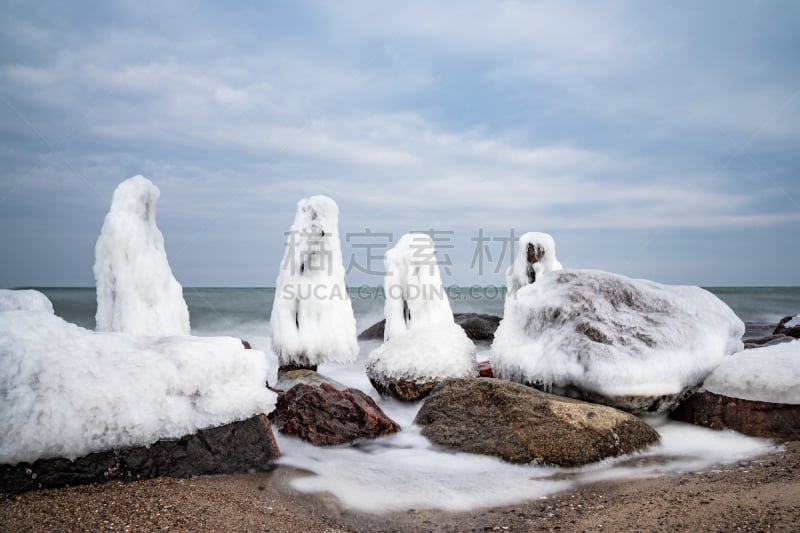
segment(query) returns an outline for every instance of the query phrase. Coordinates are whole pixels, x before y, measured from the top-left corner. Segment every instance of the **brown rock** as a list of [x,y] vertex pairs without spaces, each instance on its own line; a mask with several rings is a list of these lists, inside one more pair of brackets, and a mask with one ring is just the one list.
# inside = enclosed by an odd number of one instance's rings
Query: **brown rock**
[[279,393],[277,405],[270,418],[281,433],[297,436],[316,446],[328,446],[349,443],[362,439],[368,439],[399,432],[400,426],[386,416],[369,396],[356,389],[339,390],[327,384],[317,385],[299,384],[284,393]]
[[267,415],[261,414],[245,420],[199,431],[195,434],[169,440],[160,440],[150,445],[88,454],[73,461],[65,458],[41,459],[32,463],[20,463],[16,465],[0,465],[0,492],[15,493],[40,488],[50,488],[99,482],[115,479],[128,480],[145,479],[163,476],[184,477],[237,473],[271,470],[273,461],[281,456]]
[[345,391],[348,387],[313,370],[305,369],[301,369],[289,370],[279,369],[277,376],[277,381],[272,389],[276,391],[286,391],[301,383],[304,384],[318,386],[325,384],[329,385],[338,390]]
[[521,385],[497,379],[451,379],[442,382],[432,391],[415,419],[415,423],[423,427],[422,434],[437,444],[465,452],[496,456],[512,463],[525,463],[536,462],[566,466],[579,466],[637,450],[660,441],[658,433],[642,421],[634,416],[606,406],[590,404],[549,394]]
[[480,377],[486,377],[490,378],[494,377],[490,362],[488,361],[477,362],[477,366]]
[[396,379],[390,379],[382,381],[370,378],[370,381],[374,388],[384,397],[393,397],[399,400],[409,402],[417,401],[425,398],[438,383],[437,381],[431,382],[424,382],[418,383],[410,380]]
[[733,398],[706,391],[694,395],[680,404],[669,416],[673,419],[719,430],[730,429],[755,437],[776,438],[787,440],[800,440],[800,405],[773,403]]

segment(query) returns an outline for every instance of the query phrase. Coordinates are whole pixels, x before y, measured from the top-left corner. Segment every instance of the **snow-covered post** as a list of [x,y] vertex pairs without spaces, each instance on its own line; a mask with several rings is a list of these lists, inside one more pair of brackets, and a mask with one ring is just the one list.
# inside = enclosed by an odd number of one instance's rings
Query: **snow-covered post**
[[367,362],[367,373],[373,385],[381,394],[394,396],[401,400],[412,401],[425,397],[439,381],[449,377],[476,377],[475,347],[461,327],[455,324],[452,311],[440,277],[433,240],[426,234],[412,233],[403,236],[394,247],[385,254],[386,273],[384,282],[386,322],[383,345],[371,352]]
[[318,364],[328,362],[353,362],[358,354],[356,323],[344,278],[345,274],[338,231],[338,206],[330,197],[318,195],[299,201],[295,218],[288,235],[285,251],[276,284],[276,291],[270,321],[273,351],[277,354],[281,367],[285,370],[293,368],[316,368]]
[[507,281],[508,295],[513,296],[521,287],[535,282],[537,278],[546,273],[564,269],[556,257],[554,238],[547,233],[529,232],[521,236],[518,242],[518,249],[516,259],[507,272]]
[[184,300],[181,286],[174,277],[168,262],[163,237],[156,224],[156,206],[160,193],[159,189],[145,177],[138,175],[121,183],[114,191],[111,206],[96,244],[94,269],[97,297],[96,330],[106,332],[120,332],[154,336],[188,335],[190,331],[188,308]]

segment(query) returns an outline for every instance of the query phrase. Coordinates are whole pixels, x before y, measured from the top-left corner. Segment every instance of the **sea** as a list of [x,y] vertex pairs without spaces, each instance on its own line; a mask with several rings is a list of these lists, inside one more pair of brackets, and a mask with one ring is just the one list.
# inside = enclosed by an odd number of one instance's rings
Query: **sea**
[[[335,498],[340,508],[370,513],[379,513],[417,509],[441,509],[456,512],[542,499],[587,483],[721,469],[743,468],[758,457],[781,449],[771,441],[747,437],[732,431],[714,431],[661,418],[646,419],[661,434],[661,443],[643,451],[580,468],[566,468],[536,465],[513,465],[492,457],[452,452],[433,446],[413,423],[419,407],[380,397],[372,388],[365,374],[364,364],[369,352],[379,346],[381,341],[361,341],[358,361],[347,365],[323,364],[318,369],[323,375],[369,394],[404,429],[395,435],[350,446],[320,448],[275,432],[283,455],[278,465],[295,473],[290,486],[312,497]],[[277,359],[270,349],[269,322],[275,288],[187,288],[183,292],[189,309],[193,336],[232,336],[249,341],[254,349],[263,351],[271,368],[269,382],[276,378]],[[770,334],[781,317],[800,314],[800,287],[716,287],[707,289],[726,302],[747,325],[745,339]],[[52,301],[56,314],[70,322],[93,330],[96,307],[94,288],[70,288],[36,287]],[[447,293],[454,312],[476,312],[502,316],[505,292],[501,287],[448,287]],[[365,286],[349,289],[359,332],[383,318],[383,289]],[[489,345],[478,343],[478,360],[488,359]]]

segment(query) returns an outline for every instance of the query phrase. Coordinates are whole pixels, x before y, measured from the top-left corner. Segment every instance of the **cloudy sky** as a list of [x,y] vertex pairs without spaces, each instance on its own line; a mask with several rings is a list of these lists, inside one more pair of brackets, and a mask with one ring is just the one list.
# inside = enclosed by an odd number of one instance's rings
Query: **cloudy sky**
[[601,269],[665,282],[706,285],[800,285],[800,3],[792,1],[649,2],[325,1],[226,2],[1,2],[0,19],[0,286],[93,286],[94,245],[117,183],[141,173],[161,187],[158,218],[174,273],[184,286],[273,286],[298,199],[315,194],[331,195],[340,205],[340,227],[349,284],[380,284],[380,259],[387,246],[409,230],[434,230],[447,284],[500,284],[509,261],[508,240],[530,230],[553,234],[561,262],[568,267]]

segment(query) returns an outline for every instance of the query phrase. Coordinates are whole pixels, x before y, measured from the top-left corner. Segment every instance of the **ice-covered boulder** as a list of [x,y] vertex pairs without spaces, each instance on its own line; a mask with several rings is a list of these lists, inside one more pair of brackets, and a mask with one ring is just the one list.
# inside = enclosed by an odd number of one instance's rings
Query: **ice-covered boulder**
[[452,311],[440,277],[433,240],[426,234],[411,233],[403,236],[394,247],[385,254],[385,317],[384,344],[370,353],[366,364],[368,377],[378,391],[410,402],[426,395],[441,379],[477,376],[474,345],[462,328],[455,323]]
[[158,188],[145,177],[138,175],[121,183],[114,191],[111,206],[96,244],[94,271],[97,289],[96,331],[119,332],[155,336],[188,335],[190,331],[189,315],[180,284],[176,280],[168,263],[163,237],[156,224],[156,206],[160,193]]
[[766,347],[745,350],[725,359],[708,377],[703,384],[703,390],[684,401],[670,414],[671,418],[716,429],[731,429],[753,436],[795,440],[800,439],[800,341],[794,341]]
[[39,291],[33,290],[18,290],[0,289],[0,311],[17,311],[21,310],[30,311],[37,311],[50,313],[54,313],[53,305],[47,297]]
[[508,294],[512,295],[521,288],[534,282],[546,273],[564,269],[556,257],[554,238],[547,233],[529,232],[519,238],[516,258],[508,270],[506,275]]
[[724,357],[741,350],[744,325],[728,306],[709,292],[697,287],[664,285],[605,272],[585,270],[562,270],[549,273],[507,297],[504,317],[496,333],[491,352],[491,365],[496,376],[561,394],[606,404],[633,412],[666,412],[696,389]]
[[51,458],[73,459],[95,452],[148,445],[161,439],[172,439],[272,411],[277,396],[264,386],[268,373],[266,354],[255,350],[246,350],[239,339],[224,337],[203,338],[186,336],[157,338],[117,333],[97,333],[68,323],[49,312],[2,311],[0,317],[0,464],[13,464]]
[[757,401],[800,405],[800,339],[772,346],[741,351],[723,360],[706,379],[703,385],[704,389],[725,396]]
[[354,361],[358,353],[356,322],[344,280],[345,274],[338,231],[338,207],[333,200],[325,196],[313,196],[299,201],[295,218],[287,239],[286,247],[276,284],[276,292],[270,318],[273,351],[277,354],[281,366],[314,368],[321,363]]

